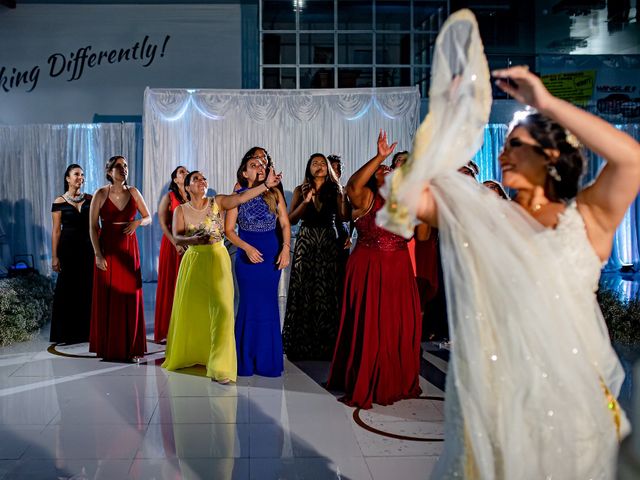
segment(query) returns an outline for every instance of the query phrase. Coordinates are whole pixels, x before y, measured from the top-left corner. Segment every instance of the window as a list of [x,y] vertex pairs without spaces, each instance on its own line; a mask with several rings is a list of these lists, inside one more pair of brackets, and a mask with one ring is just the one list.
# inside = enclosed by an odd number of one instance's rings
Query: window
[[261,50],[260,67],[262,88],[350,88],[418,85],[422,95],[426,97],[429,81],[431,57],[436,36],[448,13],[448,1],[436,0],[260,0],[260,34]]

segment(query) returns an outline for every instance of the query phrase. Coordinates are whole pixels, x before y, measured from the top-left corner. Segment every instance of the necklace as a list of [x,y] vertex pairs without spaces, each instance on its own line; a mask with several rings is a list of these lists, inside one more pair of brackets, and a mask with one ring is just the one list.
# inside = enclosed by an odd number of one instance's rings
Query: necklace
[[67,201],[75,203],[79,203],[85,200],[85,193],[80,193],[76,196],[71,196],[67,191],[63,196]]

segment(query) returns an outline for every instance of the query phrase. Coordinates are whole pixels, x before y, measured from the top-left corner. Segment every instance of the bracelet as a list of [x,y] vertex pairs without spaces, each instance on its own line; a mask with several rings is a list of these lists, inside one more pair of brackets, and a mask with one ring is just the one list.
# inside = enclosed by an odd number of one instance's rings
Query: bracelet
[[286,247],[290,248],[290,244],[284,243],[282,244],[283,248]]

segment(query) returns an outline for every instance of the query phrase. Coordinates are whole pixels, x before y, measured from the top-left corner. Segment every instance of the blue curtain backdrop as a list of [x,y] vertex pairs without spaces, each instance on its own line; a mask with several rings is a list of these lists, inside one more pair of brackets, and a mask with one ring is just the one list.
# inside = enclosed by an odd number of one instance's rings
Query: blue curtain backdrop
[[[633,266],[636,271],[640,265],[639,239],[640,209],[639,199],[637,198],[630,207],[616,233],[611,256],[603,270],[608,271],[619,270],[622,266],[629,265]],[[507,131],[507,126],[502,124],[488,124],[485,130],[483,146],[473,159],[480,168],[479,181],[491,179],[501,181],[501,173],[497,159],[502,148]],[[586,155],[587,165],[582,185],[588,185],[596,177],[602,166],[603,160],[588,150]],[[640,142],[640,124],[627,124],[615,126],[626,133]]]

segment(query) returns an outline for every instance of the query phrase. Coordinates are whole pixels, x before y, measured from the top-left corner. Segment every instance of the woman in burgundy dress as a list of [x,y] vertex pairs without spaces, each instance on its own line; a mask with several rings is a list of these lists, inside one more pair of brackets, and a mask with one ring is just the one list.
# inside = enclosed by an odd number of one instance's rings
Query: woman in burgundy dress
[[[90,234],[95,256],[95,262],[90,341],[90,350],[106,360],[139,362],[146,350],[146,337],[139,250],[135,231],[137,227],[151,224],[151,218],[143,198],[137,189],[127,185],[128,167],[125,157],[115,156],[108,160],[105,170],[110,185],[101,187],[95,192],[90,211]],[[134,219],[139,211],[141,219]]]
[[172,220],[174,210],[180,205],[186,202],[186,193],[184,187],[184,179],[189,172],[184,166],[178,166],[171,174],[171,182],[168,193],[162,198],[158,210],[158,217],[163,233],[161,242],[158,266],[158,273],[155,310],[154,335],[154,342],[159,343],[166,341],[172,309],[175,287],[178,271],[184,248],[177,245],[172,233]]
[[341,400],[349,405],[367,409],[372,407],[372,402],[387,405],[401,399],[418,397],[421,392],[419,383],[420,347],[421,331],[420,302],[406,240],[375,225],[376,212],[385,204],[378,191],[390,169],[382,164],[397,144],[388,145],[385,132],[381,132],[378,138],[378,153],[349,179],[347,190],[353,209],[353,215],[358,236],[356,245],[347,263],[340,329],[328,381],[327,388],[344,391],[345,395]]

